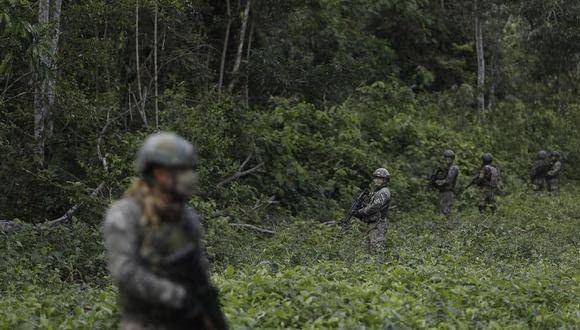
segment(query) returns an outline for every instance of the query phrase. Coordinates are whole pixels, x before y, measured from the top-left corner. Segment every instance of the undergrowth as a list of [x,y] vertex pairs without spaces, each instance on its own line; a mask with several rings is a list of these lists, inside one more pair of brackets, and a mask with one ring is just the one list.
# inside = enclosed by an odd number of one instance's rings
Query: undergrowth
[[[213,264],[214,280],[221,290],[224,308],[233,328],[420,328],[580,328],[579,246],[580,191],[568,189],[559,197],[515,193],[500,200],[501,208],[496,216],[478,214],[474,208],[465,208],[451,223],[435,214],[435,207],[407,212],[393,212],[388,235],[388,247],[385,254],[376,258],[365,254],[363,241],[364,227],[355,223],[349,232],[342,232],[335,224],[325,224],[289,216],[271,225],[277,235],[267,236],[230,225],[231,217],[217,215],[206,219],[208,254]],[[116,327],[119,319],[115,292],[107,275],[98,228],[78,221],[73,226],[44,231],[28,228],[14,235],[3,237],[0,261],[6,270],[0,274],[0,329],[99,329]]]

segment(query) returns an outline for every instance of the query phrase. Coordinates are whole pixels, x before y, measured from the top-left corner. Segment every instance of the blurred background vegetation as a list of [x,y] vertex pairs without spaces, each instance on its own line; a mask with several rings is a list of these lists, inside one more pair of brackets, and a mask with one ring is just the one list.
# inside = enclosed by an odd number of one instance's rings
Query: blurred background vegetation
[[[196,143],[201,155],[202,195],[195,203],[207,203],[212,209],[261,222],[268,216],[253,214],[262,210],[328,221],[336,210],[345,208],[354,191],[367,181],[372,169],[383,165],[393,172],[393,189],[403,208],[417,207],[423,178],[443,149],[452,148],[457,152],[464,179],[474,171],[483,152],[492,152],[502,169],[508,191],[524,185],[530,160],[541,149],[560,150],[565,156],[565,176],[578,180],[580,107],[578,90],[580,83],[580,4],[576,1],[412,0],[406,1],[268,0],[254,1],[152,0],[111,1],[2,0],[0,15],[0,150],[1,154],[0,219],[16,219],[33,224],[57,218],[81,200],[91,205],[81,210],[84,221],[99,223],[104,205],[120,194],[133,174],[133,155],[143,137],[156,130],[174,130]],[[255,169],[236,180],[219,184],[239,170],[246,159],[244,170]],[[101,182],[106,184],[96,199],[87,197]]]

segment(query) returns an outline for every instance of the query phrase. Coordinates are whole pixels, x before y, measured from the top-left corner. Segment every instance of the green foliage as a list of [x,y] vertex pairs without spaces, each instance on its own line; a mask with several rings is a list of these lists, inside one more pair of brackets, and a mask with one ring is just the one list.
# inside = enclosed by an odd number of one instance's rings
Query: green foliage
[[[231,225],[226,217],[206,219],[208,252],[213,264],[214,282],[219,286],[225,311],[234,328],[380,328],[387,326],[410,328],[451,328],[455,327],[498,328],[575,328],[579,326],[578,309],[578,224],[580,209],[577,203],[578,189],[566,189],[560,197],[519,193],[500,199],[501,207],[497,216],[480,216],[473,207],[460,215],[460,223],[449,228],[444,219],[425,209],[412,212],[396,212],[392,215],[386,252],[379,260],[365,253],[363,241],[365,227],[357,223],[346,234],[336,225],[313,224],[309,219],[275,225],[276,236],[260,237],[257,233]],[[82,329],[115,327],[119,320],[115,289],[111,286],[102,262],[102,250],[96,227],[77,223],[71,227],[40,232],[29,228],[3,239],[1,262],[11,270],[0,277],[0,328],[45,328]]]

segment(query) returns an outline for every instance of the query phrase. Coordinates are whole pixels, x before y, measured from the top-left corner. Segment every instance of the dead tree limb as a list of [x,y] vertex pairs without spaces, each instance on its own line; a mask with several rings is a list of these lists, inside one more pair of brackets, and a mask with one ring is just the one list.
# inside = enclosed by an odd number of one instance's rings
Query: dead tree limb
[[217,187],[221,187],[233,181],[237,180],[242,177],[246,176],[257,171],[265,165],[265,163],[263,162],[249,169],[245,169],[247,165],[251,159],[253,155],[254,154],[250,154],[244,161],[240,166],[238,170],[230,177],[225,179],[217,184]]
[[[81,203],[76,204],[69,209],[64,215],[57,219],[43,223],[38,226],[42,227],[53,227],[68,222],[72,217],[84,204],[84,202],[79,202]],[[105,187],[105,182],[101,182],[97,188],[93,190],[89,197],[93,198],[97,196]]]

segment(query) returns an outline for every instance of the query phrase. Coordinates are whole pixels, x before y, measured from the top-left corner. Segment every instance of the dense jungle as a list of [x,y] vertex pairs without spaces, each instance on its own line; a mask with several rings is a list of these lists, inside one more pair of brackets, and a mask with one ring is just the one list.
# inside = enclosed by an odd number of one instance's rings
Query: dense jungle
[[[198,155],[199,190],[187,203],[202,216],[205,250],[225,314],[232,329],[414,329],[418,328],[547,329],[576,329],[580,327],[580,133],[580,2],[576,0],[135,0],[127,1],[0,0],[0,251],[0,329],[110,329],[119,328],[118,292],[109,274],[101,229],[106,208],[122,195],[136,175],[134,158],[145,137],[159,131],[173,131],[195,144]],[[339,226],[357,192],[369,184],[374,169],[388,168],[392,198],[385,252],[378,259],[364,248],[365,224],[353,219],[349,231]],[[460,172],[452,223],[438,212],[437,193],[427,188],[429,175],[446,149],[454,150]],[[491,153],[502,174],[497,214],[479,214],[477,189],[464,189],[479,169],[483,153]],[[559,194],[531,189],[530,166],[540,150],[560,151],[562,166]]]

